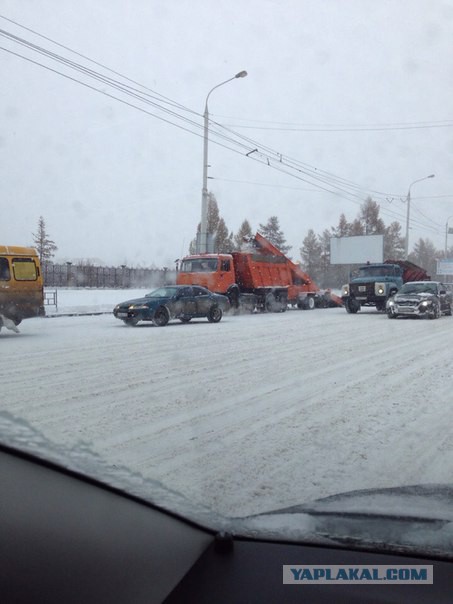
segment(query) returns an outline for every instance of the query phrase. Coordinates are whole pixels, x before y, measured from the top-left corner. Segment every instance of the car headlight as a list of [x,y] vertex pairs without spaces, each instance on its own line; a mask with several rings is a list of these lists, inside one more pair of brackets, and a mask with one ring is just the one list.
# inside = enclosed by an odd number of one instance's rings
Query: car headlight
[[421,306],[427,307],[428,306],[432,304],[432,301],[430,300],[426,300],[422,302],[421,301]]
[[386,287],[385,283],[375,283],[375,294],[378,295],[382,296],[386,294]]
[[350,285],[346,284],[342,286],[342,295],[345,296],[349,296],[349,286]]
[[387,302],[387,307],[391,307],[395,306],[395,301],[393,299],[389,299]]
[[148,307],[145,305],[130,305],[129,308],[129,310],[148,310]]

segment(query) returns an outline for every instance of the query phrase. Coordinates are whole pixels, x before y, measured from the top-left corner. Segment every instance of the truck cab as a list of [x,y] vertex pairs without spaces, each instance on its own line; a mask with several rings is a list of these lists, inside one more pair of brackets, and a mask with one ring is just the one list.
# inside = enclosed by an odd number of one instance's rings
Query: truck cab
[[177,277],[177,285],[199,285],[205,287],[215,293],[227,295],[231,287],[235,284],[236,280],[233,258],[230,254],[204,254],[185,257],[181,262]]

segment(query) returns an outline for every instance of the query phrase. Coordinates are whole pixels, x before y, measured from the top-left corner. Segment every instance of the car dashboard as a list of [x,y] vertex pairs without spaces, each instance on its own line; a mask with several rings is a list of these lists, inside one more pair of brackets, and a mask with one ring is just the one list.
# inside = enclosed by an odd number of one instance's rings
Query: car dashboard
[[[170,603],[295,602],[343,602],[348,603],[383,602],[450,602],[453,585],[453,562],[358,550],[341,547],[257,540],[215,533],[155,507],[151,504],[24,452],[0,444],[0,585],[1,601],[7,603],[122,603],[126,604],[164,602]],[[369,585],[363,584],[326,585],[312,584],[289,585],[283,583],[283,565],[434,565],[434,584],[388,585]]]

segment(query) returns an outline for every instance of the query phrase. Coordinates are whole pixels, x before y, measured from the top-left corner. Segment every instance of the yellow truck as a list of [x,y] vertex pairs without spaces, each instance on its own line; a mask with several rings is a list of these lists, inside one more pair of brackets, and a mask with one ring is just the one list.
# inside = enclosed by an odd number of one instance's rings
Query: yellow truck
[[44,316],[44,304],[43,281],[39,257],[36,250],[30,247],[8,246],[0,245],[0,328],[4,326],[18,333],[17,325],[25,318]]

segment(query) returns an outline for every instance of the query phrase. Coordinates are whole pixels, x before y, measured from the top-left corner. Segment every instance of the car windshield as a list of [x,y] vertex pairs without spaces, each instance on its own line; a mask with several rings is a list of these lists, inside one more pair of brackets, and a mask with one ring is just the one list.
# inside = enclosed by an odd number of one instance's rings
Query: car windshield
[[424,293],[437,294],[438,290],[437,285],[438,284],[432,283],[420,282],[422,283],[408,283],[403,285],[400,290],[400,294],[417,294]]
[[[3,0],[0,13],[2,72],[1,116],[0,325],[1,443],[50,459],[207,526],[260,537],[265,533],[298,540],[311,535],[305,524],[296,528],[288,515],[265,516],[277,510],[319,506],[319,501],[349,492],[348,509],[428,517],[448,509],[426,485],[448,488],[453,484],[451,294],[418,305],[394,303],[395,292],[415,293],[453,282],[453,115],[453,4],[451,0],[380,2],[373,0],[247,0],[242,9],[230,0],[163,1]],[[396,505],[381,490],[425,487],[417,502],[399,490]],[[442,535],[444,549],[453,552],[452,524]],[[329,512],[346,507],[345,499],[329,500]],[[344,544],[358,540],[342,525]],[[409,547],[423,552],[424,533]],[[367,283],[351,283],[351,271],[353,275],[371,278]],[[199,295],[201,286],[217,296]],[[174,296],[184,286],[191,295]],[[405,260],[404,270],[390,263]]]
[[145,298],[168,298],[172,297],[176,295],[178,291],[178,288],[172,287],[161,287],[151,292],[146,294]]

